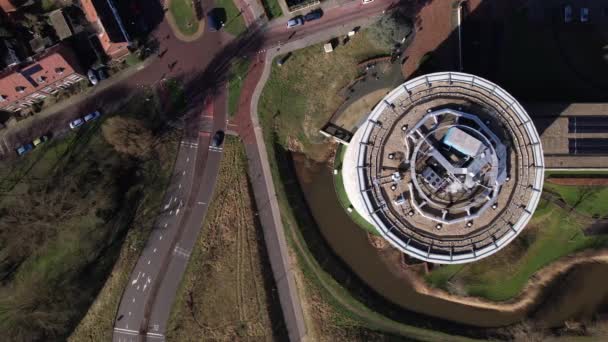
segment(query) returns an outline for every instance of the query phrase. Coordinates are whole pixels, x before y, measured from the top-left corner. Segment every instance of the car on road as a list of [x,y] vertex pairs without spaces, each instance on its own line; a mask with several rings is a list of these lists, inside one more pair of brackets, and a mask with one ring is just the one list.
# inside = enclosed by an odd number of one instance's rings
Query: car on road
[[566,23],[570,23],[572,20],[572,13],[573,13],[571,5],[567,5],[565,6],[564,7],[564,22]]
[[589,21],[589,9],[584,7],[580,9],[580,20],[583,24],[584,23]]
[[50,138],[46,135],[44,135],[40,137],[35,139],[32,143],[34,147],[36,147],[41,144],[47,141]]
[[287,28],[291,28],[303,25],[304,23],[302,16],[298,16],[288,20],[287,24]]
[[88,122],[97,118],[102,115],[101,114],[99,111],[95,111],[95,112],[90,113],[84,116],[84,121],[87,122]]
[[83,125],[86,122],[81,118],[77,118],[69,123],[69,127],[72,129],[75,129]]
[[96,74],[94,70],[93,69],[89,69],[87,73],[88,78],[92,85],[96,85],[98,83],[98,79]]
[[317,9],[310,12],[304,16],[304,20],[307,22],[319,19],[323,16],[323,12],[321,9]]
[[219,130],[214,135],[212,139],[212,147],[218,148],[222,145],[224,138],[225,135],[223,131]]
[[364,4],[367,4],[372,2],[375,0],[362,0],[363,5]]
[[16,150],[17,154],[20,156],[21,156],[32,150],[35,147],[30,143],[19,146]]

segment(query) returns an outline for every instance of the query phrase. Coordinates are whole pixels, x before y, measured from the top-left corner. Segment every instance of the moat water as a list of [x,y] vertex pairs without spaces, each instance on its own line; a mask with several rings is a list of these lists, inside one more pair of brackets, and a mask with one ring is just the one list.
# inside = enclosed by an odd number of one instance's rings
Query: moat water
[[553,282],[539,302],[528,309],[517,312],[502,312],[497,310],[477,308],[418,293],[407,279],[391,270],[386,261],[370,243],[366,232],[357,226],[338,203],[330,167],[326,164],[308,160],[303,154],[295,154],[293,157],[298,179],[312,214],[322,235],[335,254],[363,281],[376,292],[394,304],[409,310],[452,321],[480,327],[498,327],[513,324],[530,317],[538,319],[550,327],[561,326],[565,320],[573,318],[589,318],[608,301],[608,289],[605,285],[605,279],[608,279],[608,265],[596,264],[580,266]]

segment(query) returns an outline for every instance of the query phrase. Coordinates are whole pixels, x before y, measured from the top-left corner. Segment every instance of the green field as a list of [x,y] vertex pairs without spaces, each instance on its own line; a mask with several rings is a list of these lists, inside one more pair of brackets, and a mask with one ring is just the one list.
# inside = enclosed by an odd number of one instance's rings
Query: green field
[[579,212],[591,216],[604,216],[608,215],[608,187],[604,186],[574,186],[553,184],[545,181],[545,189],[557,194],[569,205]]
[[236,112],[238,108],[239,100],[241,93],[242,86],[246,76],[249,69],[250,61],[246,60],[238,59],[232,65],[230,69],[230,74],[228,82],[228,113],[231,118]]
[[339,170],[337,175],[335,175],[334,179],[334,183],[337,196],[339,201],[341,205],[354,222],[358,224],[362,228],[367,231],[375,235],[379,235],[379,234],[375,227],[366,220],[356,211],[349,212],[348,208],[352,206],[347,195],[343,184],[342,163],[344,155],[346,151],[346,147],[342,145],[339,145],[336,155],[334,166],[335,169]]
[[[140,159],[119,154],[103,137],[100,128],[114,113],[105,113],[102,117],[63,137],[53,138],[18,160],[4,162],[0,169],[1,209],[3,214],[0,218],[0,253],[2,260],[0,271],[3,281],[0,287],[0,326],[7,340],[64,340],[82,319],[107,279],[127,240],[129,250],[138,251],[143,245],[160,201],[174,157],[176,145],[168,142],[150,152],[150,158]],[[147,117],[147,128],[153,131],[159,129],[155,108],[143,100],[143,96],[137,96],[119,114],[131,117]],[[111,335],[111,323],[104,327]],[[115,308],[108,320],[112,323]],[[104,322],[97,321],[97,327]]]
[[226,12],[226,21],[223,30],[235,36],[238,36],[246,30],[246,26],[243,17],[240,12],[240,11],[236,6],[233,0],[218,0],[214,2],[216,7],[223,8]]
[[199,25],[199,21],[196,17],[196,13],[191,0],[170,0],[170,4],[169,9],[172,16],[180,32],[185,35],[188,36],[192,35],[198,31]]

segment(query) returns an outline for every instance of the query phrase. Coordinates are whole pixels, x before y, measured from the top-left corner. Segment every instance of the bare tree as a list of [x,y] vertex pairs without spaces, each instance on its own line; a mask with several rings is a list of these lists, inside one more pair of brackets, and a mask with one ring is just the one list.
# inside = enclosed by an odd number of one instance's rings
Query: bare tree
[[155,140],[150,130],[146,127],[142,121],[136,119],[121,117],[112,117],[105,122],[102,127],[103,136],[107,142],[113,146],[116,151],[139,158],[145,158],[155,146]]

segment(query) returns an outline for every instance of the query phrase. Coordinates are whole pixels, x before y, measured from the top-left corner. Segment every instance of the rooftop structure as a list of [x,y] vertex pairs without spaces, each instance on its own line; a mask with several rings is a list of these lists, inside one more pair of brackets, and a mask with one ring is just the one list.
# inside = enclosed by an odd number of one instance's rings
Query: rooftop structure
[[84,78],[80,73],[78,63],[72,51],[65,46],[61,45],[57,45],[34,57],[32,62],[26,65],[15,66],[4,71],[0,76],[0,109],[8,111],[18,111],[44,99],[50,94],[55,94],[59,89],[68,87]]
[[72,30],[69,25],[62,9],[57,9],[49,14],[49,19],[51,24],[56,32],[57,36],[61,41],[72,36]]
[[460,73],[445,72],[422,76],[408,81],[392,91],[378,104],[352,138],[345,154],[343,165],[344,186],[354,209],[369,222],[395,247],[416,258],[430,262],[449,264],[472,262],[493,254],[508,244],[523,230],[537,206],[541,193],[544,172],[543,153],[538,134],[528,115],[515,99],[497,85],[476,76]]
[[111,0],[81,0],[82,8],[88,21],[94,26],[97,32],[97,36],[107,56],[112,59],[119,58],[124,56],[129,53],[130,39],[116,8]]

